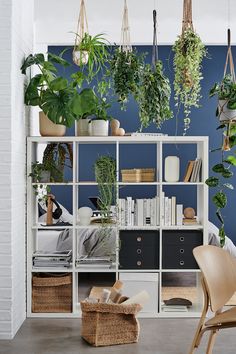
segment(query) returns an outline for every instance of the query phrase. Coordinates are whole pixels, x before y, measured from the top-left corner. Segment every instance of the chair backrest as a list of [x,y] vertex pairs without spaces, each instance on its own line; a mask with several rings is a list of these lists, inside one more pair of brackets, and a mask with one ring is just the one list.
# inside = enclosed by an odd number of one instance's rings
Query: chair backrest
[[210,305],[213,312],[217,311],[223,307],[236,291],[236,261],[229,253],[218,247],[209,245],[202,246],[196,247],[193,251],[194,256],[202,272],[204,280],[209,297],[210,301]]

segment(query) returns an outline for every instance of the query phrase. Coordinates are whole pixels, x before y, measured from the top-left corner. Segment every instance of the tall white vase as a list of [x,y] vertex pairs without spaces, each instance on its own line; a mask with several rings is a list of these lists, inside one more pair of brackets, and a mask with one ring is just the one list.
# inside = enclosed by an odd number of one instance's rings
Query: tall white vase
[[166,183],[167,182],[178,182],[180,177],[180,162],[179,157],[175,156],[167,156],[165,159],[165,174],[164,174]]

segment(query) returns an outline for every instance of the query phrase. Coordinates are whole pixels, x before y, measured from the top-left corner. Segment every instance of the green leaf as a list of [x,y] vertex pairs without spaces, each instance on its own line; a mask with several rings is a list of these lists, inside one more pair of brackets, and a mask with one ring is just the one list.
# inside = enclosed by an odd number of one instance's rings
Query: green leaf
[[236,146],[236,136],[234,135],[235,136],[230,136],[229,140],[230,142],[230,146],[231,148],[235,146]]
[[222,226],[219,231],[220,243],[222,248],[225,244],[225,239],[226,235],[225,233],[224,226]]
[[70,105],[73,113],[79,118],[83,118],[94,113],[95,110],[98,102],[97,98],[93,90],[88,88],[82,90],[80,94],[74,95],[74,96],[71,101]]
[[234,190],[234,186],[232,184],[228,183],[224,183],[223,185],[224,187],[229,189]]
[[68,61],[64,59],[60,56],[54,55],[56,54],[48,53],[48,59],[49,61],[54,63],[59,64],[65,67],[71,66],[71,65]]
[[217,130],[225,128],[226,125],[224,124],[222,124],[215,129]]
[[236,166],[236,157],[232,155],[229,156],[223,161],[226,162],[232,165]]
[[45,59],[43,54],[40,53],[35,55],[30,54],[24,61],[21,67],[21,70],[22,74],[26,74],[26,69],[31,66],[37,64],[41,64],[43,63]]
[[222,176],[225,178],[229,178],[233,176],[233,172],[229,170],[225,169],[226,170],[222,172]]
[[57,70],[55,66],[53,65],[54,64],[48,61],[45,61],[43,64],[43,69],[50,72],[56,72]]
[[210,187],[215,187],[219,185],[219,178],[215,177],[210,177],[204,182]]
[[24,100],[26,105],[36,106],[40,106],[40,97],[39,92],[40,84],[42,80],[42,76],[41,74],[37,74],[39,75],[35,75],[30,81],[29,84],[26,89],[25,94],[25,98]]
[[223,164],[216,164],[216,165],[212,167],[212,170],[217,173],[221,173],[225,171],[225,168]]
[[227,198],[225,194],[226,193],[220,192],[216,193],[213,197],[213,199],[212,199],[217,208],[225,208],[225,207],[227,204]]
[[222,224],[224,224],[224,221],[221,213],[219,209],[218,211],[217,209],[216,214],[217,217],[221,223]]
[[54,91],[58,91],[63,90],[67,87],[68,83],[69,82],[65,79],[61,77],[59,77],[50,82],[50,88]]

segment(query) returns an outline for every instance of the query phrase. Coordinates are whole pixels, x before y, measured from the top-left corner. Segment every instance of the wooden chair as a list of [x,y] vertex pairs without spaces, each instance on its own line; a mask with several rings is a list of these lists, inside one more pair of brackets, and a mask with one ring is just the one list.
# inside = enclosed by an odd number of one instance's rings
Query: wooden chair
[[[221,310],[230,299],[236,291],[236,259],[232,257],[229,253],[218,247],[207,245],[196,247],[193,251],[194,256],[202,272],[202,284],[204,295],[204,305],[201,317],[197,329],[189,354],[194,354],[195,349],[199,347],[203,335],[206,331],[210,331],[209,341],[207,347],[206,354],[212,354],[212,352],[217,332],[221,329],[236,327],[236,306],[224,311]],[[209,306],[215,314],[211,319],[206,319],[207,311],[208,313]]]

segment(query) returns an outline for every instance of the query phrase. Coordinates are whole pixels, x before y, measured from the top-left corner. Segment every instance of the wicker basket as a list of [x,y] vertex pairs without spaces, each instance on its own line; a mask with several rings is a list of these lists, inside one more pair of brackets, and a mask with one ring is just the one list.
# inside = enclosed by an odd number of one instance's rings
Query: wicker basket
[[140,311],[141,307],[139,304],[126,305],[114,304],[98,303],[94,304],[85,302],[81,302],[82,316],[82,337],[89,343],[94,346],[102,346],[122,344],[133,343],[137,342],[139,337],[140,329],[139,323],[135,315]]
[[153,182],[155,178],[155,169],[149,168],[145,169],[129,169],[121,170],[122,180],[122,182],[132,183],[133,182]]
[[32,312],[51,313],[72,312],[72,278],[71,274],[61,275],[53,275],[42,274],[38,275],[34,275],[32,279]]

